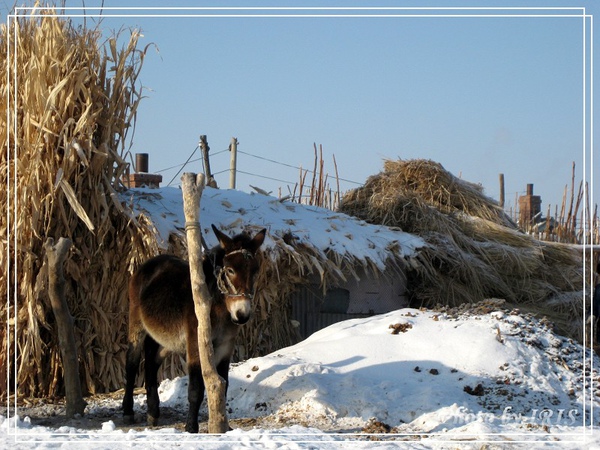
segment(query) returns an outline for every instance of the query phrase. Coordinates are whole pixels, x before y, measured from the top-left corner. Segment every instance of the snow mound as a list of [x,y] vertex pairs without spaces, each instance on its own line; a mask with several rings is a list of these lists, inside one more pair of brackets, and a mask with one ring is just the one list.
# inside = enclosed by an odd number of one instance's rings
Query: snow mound
[[383,315],[341,322],[318,332],[302,342],[264,357],[251,359],[232,368],[230,378],[229,401],[233,416],[259,417],[269,414],[286,423],[313,424],[325,429],[354,429],[367,426],[374,418],[404,432],[438,432],[480,422],[518,427],[582,426],[584,414],[590,415],[591,400],[584,401],[582,361],[585,353],[579,345],[570,340],[554,335],[547,326],[532,318],[500,311],[480,316],[450,316],[446,314],[412,309],[403,309]]

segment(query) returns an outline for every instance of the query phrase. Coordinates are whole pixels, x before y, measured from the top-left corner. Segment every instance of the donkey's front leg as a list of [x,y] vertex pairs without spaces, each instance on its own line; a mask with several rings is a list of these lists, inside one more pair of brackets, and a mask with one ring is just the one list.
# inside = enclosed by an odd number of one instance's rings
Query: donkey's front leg
[[195,362],[191,364],[188,362],[188,375],[189,379],[188,392],[188,398],[189,406],[185,430],[190,433],[198,433],[199,429],[198,419],[200,406],[203,400],[205,389],[200,364]]

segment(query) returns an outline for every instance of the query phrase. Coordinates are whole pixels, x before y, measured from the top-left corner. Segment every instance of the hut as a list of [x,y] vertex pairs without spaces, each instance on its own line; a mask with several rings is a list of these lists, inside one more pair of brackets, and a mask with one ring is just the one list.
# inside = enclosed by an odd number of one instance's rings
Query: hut
[[[319,328],[341,320],[394,310],[406,305],[406,265],[415,264],[418,249],[426,244],[421,238],[389,227],[369,224],[359,219],[323,208],[298,204],[265,195],[207,187],[203,191],[200,218],[204,240],[210,248],[217,243],[211,228],[211,223],[232,235],[244,231],[251,234],[265,227],[269,230],[262,251],[262,271],[257,280],[257,290],[255,319],[242,329],[236,356],[241,359],[267,353],[294,343]],[[123,193],[123,198],[135,216],[152,223],[156,230],[157,244],[161,250],[185,257],[184,217],[181,191],[177,188],[166,187],[158,189],[132,189]]]
[[455,306],[467,303],[475,303],[488,298],[504,299],[515,307],[551,319],[561,333],[581,340],[584,309],[582,252],[580,248],[562,244],[540,241],[520,230],[495,201],[484,195],[482,187],[458,178],[445,170],[441,164],[428,160],[386,160],[382,172],[369,178],[364,186],[349,192],[343,197],[340,210],[370,223],[398,227],[407,232],[421,237],[427,243],[417,257],[419,264],[410,267],[407,286],[411,305],[431,307],[438,305]]

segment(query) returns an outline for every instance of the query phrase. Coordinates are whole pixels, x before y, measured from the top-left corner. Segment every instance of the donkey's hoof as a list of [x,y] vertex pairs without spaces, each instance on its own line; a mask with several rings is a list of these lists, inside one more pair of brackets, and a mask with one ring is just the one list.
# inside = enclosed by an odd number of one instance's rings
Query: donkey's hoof
[[123,420],[125,424],[134,424],[135,422],[135,418],[134,414],[124,414],[123,416]]
[[153,427],[158,426],[159,417],[154,417],[150,415],[147,415],[147,422],[148,426],[152,426]]
[[199,431],[199,425],[196,421],[195,423],[186,423],[185,430],[186,432],[191,433],[198,433]]

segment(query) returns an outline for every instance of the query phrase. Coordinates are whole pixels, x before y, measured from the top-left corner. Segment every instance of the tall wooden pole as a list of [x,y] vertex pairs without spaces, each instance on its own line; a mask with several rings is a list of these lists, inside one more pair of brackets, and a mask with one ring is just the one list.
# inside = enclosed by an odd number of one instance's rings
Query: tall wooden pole
[[211,300],[202,268],[203,251],[201,241],[201,230],[199,217],[201,196],[203,191],[205,178],[203,174],[184,173],[182,177],[182,190],[184,205],[185,224],[193,299],[198,323],[198,346],[202,375],[206,389],[209,415],[208,428],[208,433],[226,433],[229,429],[226,413],[225,403],[226,381],[217,374],[214,358],[214,350],[211,338],[211,324],[210,320]]
[[236,182],[237,160],[237,148],[238,142],[236,138],[232,137],[230,145],[231,158],[230,159],[230,189],[236,189]]

